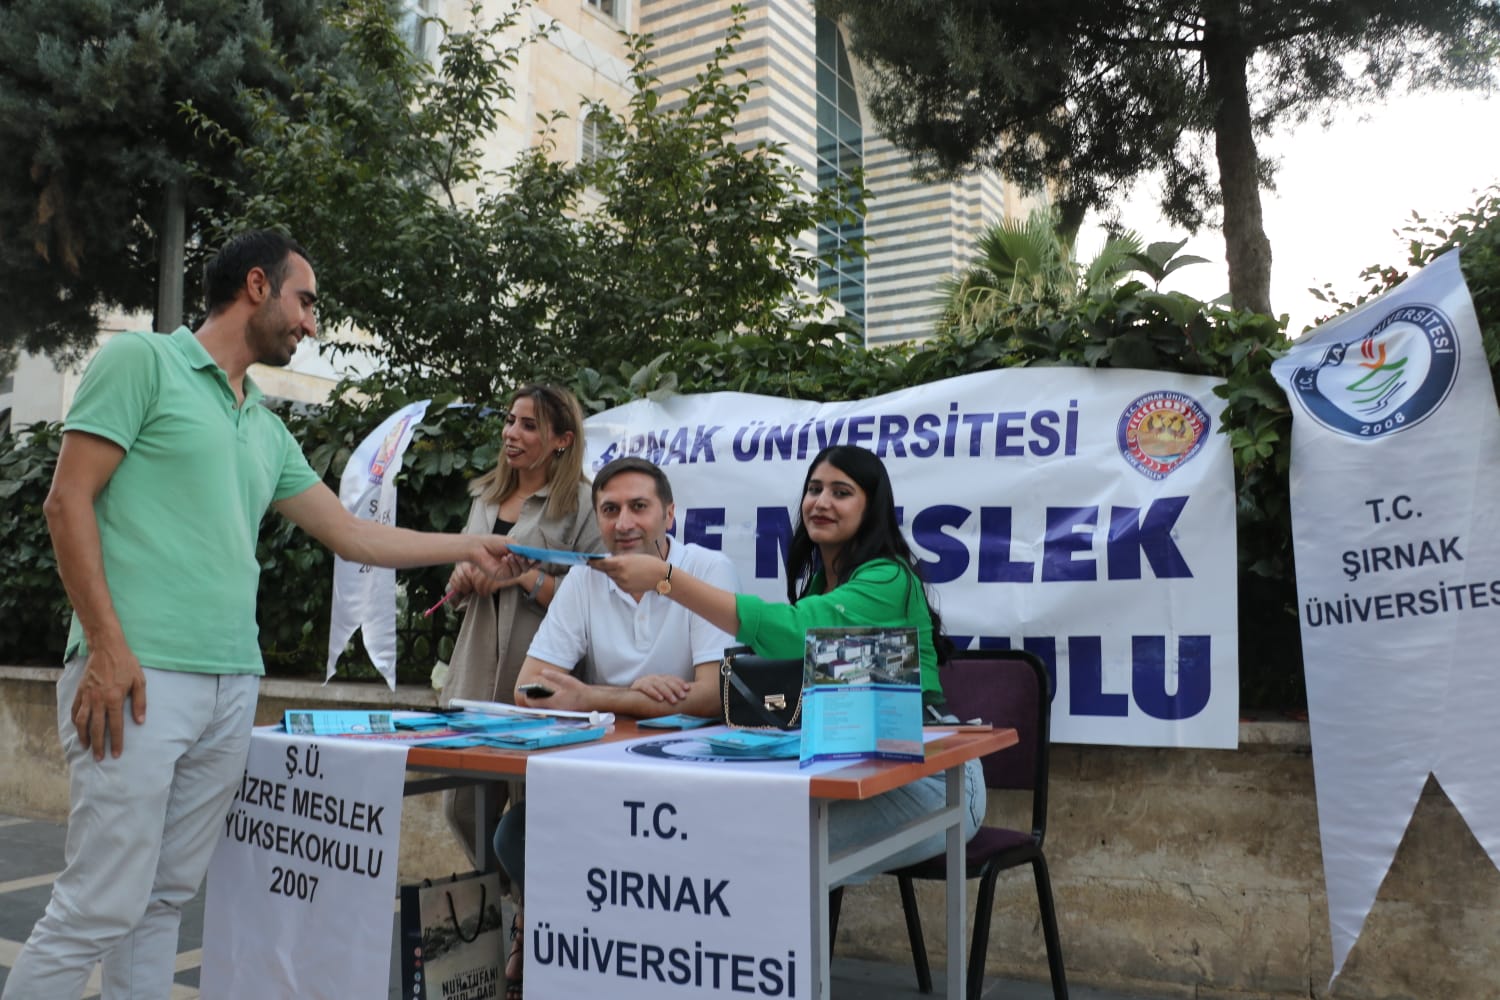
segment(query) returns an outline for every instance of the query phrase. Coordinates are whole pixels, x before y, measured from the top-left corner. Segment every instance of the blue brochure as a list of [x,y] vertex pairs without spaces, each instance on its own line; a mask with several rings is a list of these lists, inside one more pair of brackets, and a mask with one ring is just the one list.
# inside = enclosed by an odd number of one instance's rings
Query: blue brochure
[[912,628],[849,627],[808,629],[805,642],[800,761],[802,767],[818,761],[866,759],[921,760],[924,756],[922,729],[922,702],[916,630]]
[[391,734],[397,730],[391,711],[301,710],[289,710],[284,713],[283,726],[286,732],[297,735],[348,735]]
[[725,733],[713,734],[702,737],[703,742],[721,755],[754,759],[795,759],[798,755],[801,738],[796,732],[734,730]]
[[865,759],[922,760],[924,756],[921,716],[921,690],[917,685],[854,684],[850,685],[819,685],[808,688],[803,692],[800,762],[803,766],[819,761]]
[[508,544],[509,551],[525,559],[546,563],[565,565],[582,565],[592,560],[606,558],[609,553],[601,552],[592,553],[553,549],[517,544]]
[[696,716],[679,713],[659,717],[639,720],[637,725],[642,728],[681,729],[686,730],[715,724],[720,721],[714,718]]
[[607,727],[581,727],[569,725],[547,725],[508,732],[489,732],[482,735],[485,744],[503,748],[531,750],[598,740],[605,734]]
[[448,727],[462,732],[483,732],[512,731],[544,726],[548,724],[548,720],[544,718],[488,715],[474,712],[468,712],[448,717]]
[[568,725],[534,725],[523,729],[512,731],[474,731],[439,739],[424,741],[422,745],[429,748],[450,749],[477,747],[490,747],[515,750],[532,750],[598,740],[607,732],[607,727],[583,727]]

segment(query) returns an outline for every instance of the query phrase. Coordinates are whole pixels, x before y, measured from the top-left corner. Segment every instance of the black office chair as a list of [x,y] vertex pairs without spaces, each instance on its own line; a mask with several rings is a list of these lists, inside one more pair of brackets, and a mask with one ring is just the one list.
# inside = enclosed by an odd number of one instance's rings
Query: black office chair
[[[1050,677],[1042,661],[1033,654],[1016,650],[959,652],[940,674],[949,712],[966,721],[976,717],[998,728],[1015,728],[1019,743],[982,758],[986,787],[1032,791],[1032,820],[1030,832],[984,826],[966,846],[966,876],[980,879],[967,975],[969,1000],[978,1000],[981,993],[997,876],[1007,869],[1030,863],[1034,875],[1054,998],[1065,1000],[1068,995],[1054,903],[1043,847],[1046,828],[1050,732]],[[920,992],[931,993],[932,981],[913,885],[915,879],[946,881],[946,858],[940,855],[891,872],[898,881]]]

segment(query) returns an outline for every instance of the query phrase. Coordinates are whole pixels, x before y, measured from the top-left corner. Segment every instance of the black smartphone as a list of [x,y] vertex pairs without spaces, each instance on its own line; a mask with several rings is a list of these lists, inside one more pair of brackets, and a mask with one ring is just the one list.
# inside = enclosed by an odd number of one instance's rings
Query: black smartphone
[[555,693],[553,689],[541,683],[534,682],[518,686],[518,690],[529,698],[534,699],[544,699],[550,697]]

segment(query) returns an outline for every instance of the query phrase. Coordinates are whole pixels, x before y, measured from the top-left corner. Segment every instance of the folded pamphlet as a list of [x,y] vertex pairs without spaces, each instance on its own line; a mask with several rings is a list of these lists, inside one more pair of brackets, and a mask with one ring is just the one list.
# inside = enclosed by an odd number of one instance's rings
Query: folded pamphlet
[[748,759],[796,759],[799,754],[801,738],[800,733],[734,730],[723,733],[706,735],[701,739],[716,752],[725,756],[744,757]]
[[599,726],[581,727],[574,725],[551,725],[506,732],[484,733],[482,737],[486,744],[506,748],[532,750],[597,740],[605,734],[606,727]]
[[538,547],[519,544],[508,544],[509,551],[523,558],[537,562],[565,565],[582,565],[591,561],[609,557],[607,552],[579,552]]
[[396,732],[396,724],[390,711],[313,710],[289,710],[284,713],[283,726],[286,732],[296,735],[317,735],[321,736],[344,735],[388,734]]

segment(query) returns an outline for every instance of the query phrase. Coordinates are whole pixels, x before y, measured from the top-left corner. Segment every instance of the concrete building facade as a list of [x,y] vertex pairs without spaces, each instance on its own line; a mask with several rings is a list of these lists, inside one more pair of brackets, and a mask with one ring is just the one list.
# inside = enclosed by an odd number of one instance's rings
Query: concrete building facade
[[[926,181],[914,177],[912,160],[880,134],[867,102],[871,74],[848,54],[840,27],[817,15],[810,0],[749,0],[730,71],[743,70],[755,87],[741,111],[737,132],[741,142],[777,142],[810,187],[861,169],[869,197],[859,222],[805,235],[822,249],[862,236],[867,256],[824,270],[817,281],[863,329],[870,346],[924,337],[932,330],[939,281],[966,268],[983,227],[1009,217],[1024,217],[1039,200],[993,173],[977,172],[953,181]],[[650,34],[661,96],[668,103],[703,70],[725,38],[734,16],[732,0],[538,0],[523,16],[516,32],[549,27],[545,39],[522,50],[516,73],[517,98],[503,126],[490,141],[491,166],[502,166],[536,137],[536,116],[562,110],[573,117],[554,133],[557,155],[569,159],[594,154],[582,102],[595,101],[620,110],[631,96],[624,33]],[[464,0],[411,0],[411,8],[459,27],[468,19]],[[413,20],[413,43],[435,53],[434,28],[419,32]],[[483,16],[500,16],[507,0],[491,0]]]

